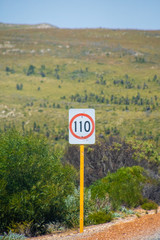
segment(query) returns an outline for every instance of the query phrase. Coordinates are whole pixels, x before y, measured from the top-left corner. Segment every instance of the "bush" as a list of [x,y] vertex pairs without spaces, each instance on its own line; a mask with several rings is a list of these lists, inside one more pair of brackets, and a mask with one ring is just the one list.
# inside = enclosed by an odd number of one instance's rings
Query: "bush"
[[48,224],[47,225],[47,232],[48,234],[52,234],[58,232],[63,232],[67,230],[66,226],[62,223],[58,222],[53,222]]
[[65,207],[65,200],[68,194],[72,194],[75,187],[74,182],[75,184],[76,173],[72,166],[63,166],[60,161],[58,156],[52,151],[46,139],[34,134],[30,135],[22,136],[16,130],[12,130],[0,134],[0,187],[1,185],[0,194],[0,223],[1,221],[0,230],[1,234],[9,227],[16,223],[28,222],[33,221],[33,225],[37,223],[41,226],[45,223],[58,220],[62,221],[64,217]]
[[9,228],[10,232],[16,233],[24,236],[31,236],[32,234],[32,225],[33,221],[28,222],[26,221],[24,222],[18,223],[14,223],[12,222],[10,227]]
[[29,76],[35,74],[35,66],[31,65],[28,67],[27,74],[25,75]]
[[90,224],[100,224],[112,221],[113,218],[111,213],[109,213],[107,214],[106,212],[102,211],[97,211],[99,212],[91,213],[88,217],[89,222],[90,220]]
[[[68,196],[65,201],[65,208],[66,212],[65,217],[65,222],[68,227],[75,227],[79,225],[79,220],[80,202],[80,191],[76,189],[75,189],[73,194]],[[95,207],[95,203],[91,198],[91,194],[90,190],[86,189],[84,191],[84,224],[87,225],[88,225],[88,216],[90,212],[94,211]]]
[[121,168],[117,170],[117,172],[110,174],[102,180],[107,186],[107,192],[109,193],[109,197],[112,203],[113,208],[115,209],[119,206],[121,205],[125,205],[129,207],[137,207],[142,199],[142,194],[143,184],[145,183],[146,179],[147,178],[143,175],[144,173],[144,169],[138,166],[132,166],[134,167]]
[[112,209],[117,209],[119,206],[124,205],[130,207],[134,207],[139,205],[143,197],[142,196],[142,192],[143,184],[145,183],[146,179],[147,178],[143,175],[144,173],[144,169],[138,166],[132,166],[134,167],[121,168],[116,171],[118,172],[113,173],[109,173],[106,177],[96,182],[90,187],[93,199],[97,198],[100,199],[105,199],[109,194],[109,199],[112,205]]
[[153,209],[157,211],[158,207],[158,203],[157,205],[156,203],[152,201],[149,201],[141,205],[142,209],[147,210],[152,210]]
[[79,213],[80,207],[79,209],[80,201],[80,197],[79,199],[80,194],[78,190],[76,189],[75,189],[73,194],[72,195],[68,195],[66,199],[65,200],[65,207],[66,213],[65,217],[66,225],[69,227],[73,227],[78,226],[79,222]]
[[[154,178],[158,173],[159,169],[160,157],[158,153],[155,149],[155,146],[149,142],[134,140],[123,140],[119,137],[115,136],[110,136],[103,139],[97,138],[96,144],[85,147],[85,185],[90,186],[94,182],[99,179],[104,178],[109,172],[111,173],[116,172],[119,168],[124,167],[130,167],[138,165],[146,169],[152,170],[150,172],[154,173]],[[64,156],[64,161],[68,161],[70,163],[78,169],[79,169],[79,147],[75,145],[70,145],[67,150]],[[118,134],[118,131],[114,128],[110,129],[110,133]]]
[[17,84],[16,87],[17,90],[22,90],[23,88],[23,84]]
[[4,236],[0,236],[0,240],[18,240],[16,239],[23,240],[27,238],[23,235],[18,234],[14,233],[13,234],[10,230],[9,234],[6,234],[5,232]]
[[90,186],[92,198],[94,199],[98,198],[99,199],[104,199],[106,195],[107,190],[107,186],[102,180],[98,180]]
[[11,74],[15,73],[15,70],[7,66],[5,70],[6,70],[6,73],[13,73]]

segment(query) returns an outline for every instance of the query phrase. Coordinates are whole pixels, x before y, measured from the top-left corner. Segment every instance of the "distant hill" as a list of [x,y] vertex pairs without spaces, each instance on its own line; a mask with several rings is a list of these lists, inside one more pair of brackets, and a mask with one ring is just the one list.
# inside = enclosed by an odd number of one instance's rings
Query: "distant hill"
[[0,23],[0,29],[35,29],[33,28],[40,29],[46,29],[53,28],[57,28],[56,26],[49,24],[45,23],[37,24],[29,25],[31,24],[14,24]]

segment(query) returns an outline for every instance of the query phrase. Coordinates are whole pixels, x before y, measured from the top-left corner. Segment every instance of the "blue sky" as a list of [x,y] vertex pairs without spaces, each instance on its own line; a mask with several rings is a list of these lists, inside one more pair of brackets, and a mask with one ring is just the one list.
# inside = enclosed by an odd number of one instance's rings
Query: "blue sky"
[[0,22],[7,23],[26,24],[49,23],[61,28],[100,28],[98,27],[107,28],[111,28],[118,29],[116,28],[139,29],[152,29],[150,30],[160,29],[160,0],[0,0]]

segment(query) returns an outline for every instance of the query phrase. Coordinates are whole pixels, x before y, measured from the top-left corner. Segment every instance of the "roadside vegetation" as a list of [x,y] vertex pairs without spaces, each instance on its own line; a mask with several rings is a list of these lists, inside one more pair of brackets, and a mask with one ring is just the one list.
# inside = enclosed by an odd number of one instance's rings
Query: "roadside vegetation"
[[3,23],[0,27],[0,207],[0,233],[4,239],[22,239],[26,236],[33,236],[60,231],[72,227],[78,227],[79,221],[79,147],[68,143],[68,109],[73,108],[94,108],[96,113],[96,144],[85,147],[85,225],[96,224],[111,221],[113,218],[133,213],[133,208],[141,205],[146,211],[151,208],[156,210],[160,200],[160,184],[159,180],[160,172],[160,110],[160,48],[160,31],[141,31],[97,29],[81,29],[77,30],[52,28],[46,29],[28,28],[15,28],[13,24],[6,27]]
[[[0,230],[1,234],[9,231],[27,236],[32,236],[44,234],[50,232],[54,232],[56,228],[60,228],[64,229],[72,227],[78,227],[79,223],[79,194],[78,171],[70,164],[61,160],[63,156],[60,152],[52,146],[46,138],[33,132],[28,134],[21,134],[14,129],[1,133],[0,138],[0,183],[1,187],[0,196],[0,217],[1,223]],[[104,177],[96,176],[96,180],[91,183],[85,189],[84,207],[85,225],[104,223],[110,221],[117,216],[122,216],[123,213],[132,215],[133,211],[129,210],[142,204],[145,209],[155,208],[156,203],[152,204],[147,199],[143,191],[145,187],[149,186],[155,188],[159,182],[157,178],[149,175],[151,168],[148,164],[146,169],[140,166],[140,161],[146,161],[146,163],[151,164],[151,162],[158,167],[160,161],[158,158],[152,159],[152,155],[156,156],[156,151],[148,154],[138,147],[130,154],[133,156],[140,156],[138,165],[127,167],[124,163],[124,167],[115,167],[113,173],[109,173]],[[127,149],[121,148],[122,146],[114,142],[107,154],[113,154],[113,147],[115,151],[122,151],[121,155],[125,156]],[[95,157],[94,148],[87,147],[86,151],[90,154]],[[112,157],[112,164],[116,164],[117,158]],[[102,145],[107,142],[101,139],[100,144]],[[73,157],[76,152],[72,149]],[[94,172],[91,176],[95,176]]]

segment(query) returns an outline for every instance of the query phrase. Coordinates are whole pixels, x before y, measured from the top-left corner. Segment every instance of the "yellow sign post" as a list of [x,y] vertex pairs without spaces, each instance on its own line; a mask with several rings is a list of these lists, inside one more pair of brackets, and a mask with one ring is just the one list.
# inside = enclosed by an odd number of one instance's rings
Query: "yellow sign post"
[[80,233],[84,232],[83,231],[84,221],[84,144],[94,144],[95,142],[95,110],[93,109],[70,109],[69,112],[69,143],[72,144],[80,144]]
[[80,233],[84,232],[83,231],[84,217],[84,145],[80,145]]

